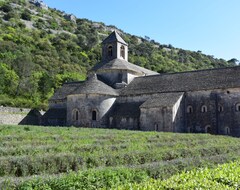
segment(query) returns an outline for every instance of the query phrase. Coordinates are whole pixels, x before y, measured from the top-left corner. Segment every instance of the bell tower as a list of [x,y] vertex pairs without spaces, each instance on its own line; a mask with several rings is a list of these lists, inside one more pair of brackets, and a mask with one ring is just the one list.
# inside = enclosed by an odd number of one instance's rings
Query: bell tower
[[128,61],[128,45],[120,36],[116,31],[113,31],[102,43],[102,62],[106,62],[110,61],[114,59],[122,59],[126,61]]

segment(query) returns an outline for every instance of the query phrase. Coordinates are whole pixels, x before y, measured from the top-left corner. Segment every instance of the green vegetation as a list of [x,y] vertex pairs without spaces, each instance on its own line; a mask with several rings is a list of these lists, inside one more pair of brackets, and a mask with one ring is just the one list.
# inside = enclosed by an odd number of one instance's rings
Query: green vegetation
[[124,186],[118,188],[119,190],[128,189],[136,190],[155,189],[220,189],[225,190],[230,189],[235,190],[240,188],[240,162],[239,160],[232,163],[225,164],[221,165],[214,169],[204,168],[199,169],[191,171],[186,171],[180,174],[175,175],[170,178],[166,180],[155,180],[151,179],[143,183],[139,184],[128,184]]
[[[120,130],[55,127],[19,126],[0,126],[0,187],[12,189],[87,189],[115,188],[118,187],[127,188],[126,184],[138,187],[138,183],[147,183],[144,185],[149,185],[168,184],[157,180],[167,180],[176,179],[172,176],[184,171],[191,171],[197,176],[198,174],[196,168],[205,167],[214,168],[219,164],[233,161],[238,159],[240,155],[240,144],[239,139],[225,136],[214,136],[207,134],[185,134],[150,132],[130,131]],[[189,175],[188,172],[179,175]],[[150,179],[157,179],[155,182]],[[171,185],[179,183],[177,181]]]
[[[0,78],[1,83],[0,94],[4,95],[6,101],[1,100],[1,104],[4,105],[28,107],[47,108],[47,101],[53,94],[55,89],[59,88],[63,83],[78,80],[84,80],[89,69],[101,60],[101,51],[100,42],[114,29],[118,29],[114,26],[106,26],[105,24],[93,22],[86,19],[77,19],[77,22],[66,20],[63,12],[53,9],[44,10],[33,5],[24,0],[6,0],[0,2],[0,70]],[[232,66],[236,64],[237,59],[232,59],[228,62],[222,59],[216,59],[212,56],[204,55],[200,51],[196,52],[175,48],[170,45],[164,45],[156,42],[148,37],[143,38],[124,33],[123,31],[119,30],[122,34],[124,39],[129,45],[129,61],[138,65],[160,72],[172,72],[210,68],[219,67]],[[11,85],[7,85],[11,77]],[[25,99],[24,103],[18,99]]]

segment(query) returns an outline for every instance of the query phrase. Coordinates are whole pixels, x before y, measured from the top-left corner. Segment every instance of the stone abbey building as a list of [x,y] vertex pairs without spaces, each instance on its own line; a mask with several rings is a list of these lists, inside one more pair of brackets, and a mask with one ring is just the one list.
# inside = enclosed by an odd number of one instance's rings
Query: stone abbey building
[[49,109],[42,118],[45,125],[61,125],[106,128],[126,129],[148,131],[185,132],[203,132],[214,134],[219,134],[236,136],[240,136],[240,67],[235,67],[219,69],[213,69],[167,74],[160,74],[140,67],[128,62],[128,44],[122,39],[118,33],[114,31],[102,42],[102,59],[101,63],[97,63],[89,72],[87,80],[83,82],[74,82],[64,84],[54,95],[50,100],[49,105]]

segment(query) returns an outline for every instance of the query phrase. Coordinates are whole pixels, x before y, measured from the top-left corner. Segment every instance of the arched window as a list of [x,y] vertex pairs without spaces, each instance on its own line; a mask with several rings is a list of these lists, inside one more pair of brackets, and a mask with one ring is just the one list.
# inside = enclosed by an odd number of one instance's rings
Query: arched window
[[188,107],[187,105],[187,113],[192,113],[193,111],[193,107],[189,105]]
[[230,135],[230,128],[229,127],[225,127],[225,133],[226,135]]
[[93,110],[92,113],[92,120],[95,121],[97,120],[97,114],[96,110]]
[[238,112],[240,112],[240,103],[237,103],[235,106],[235,110]]
[[210,125],[207,125],[205,128],[205,133],[212,133],[212,129]]
[[223,112],[224,110],[223,106],[222,105],[218,105],[218,112]]
[[108,56],[111,57],[112,57],[113,53],[113,48],[110,44],[110,46],[108,46]]
[[120,52],[120,56],[125,59],[125,48],[122,44]]
[[207,106],[205,105],[204,104],[201,108],[201,112],[203,113],[207,112]]
[[78,121],[79,119],[79,110],[78,109],[74,109],[72,112],[72,117],[73,121]]

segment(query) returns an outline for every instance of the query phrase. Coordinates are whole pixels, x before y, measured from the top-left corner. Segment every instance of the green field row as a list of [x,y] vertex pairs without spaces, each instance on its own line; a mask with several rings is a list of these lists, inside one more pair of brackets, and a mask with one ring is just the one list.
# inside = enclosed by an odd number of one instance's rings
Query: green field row
[[[94,129],[67,127],[14,126],[0,126],[0,187],[7,187],[10,189],[20,189],[28,184],[28,189],[39,189],[41,187],[48,189],[68,189],[70,184],[76,189],[85,189],[97,189],[106,187],[113,188],[127,183],[131,184],[138,183],[152,179],[166,179],[183,171],[189,171],[201,167],[207,167],[214,168],[218,164],[229,162],[236,160],[240,157],[240,142],[238,138],[223,136],[215,136],[207,134],[184,134],[134,131],[103,129]],[[62,187],[62,185],[67,184],[66,188]]]

